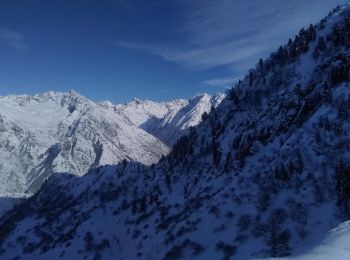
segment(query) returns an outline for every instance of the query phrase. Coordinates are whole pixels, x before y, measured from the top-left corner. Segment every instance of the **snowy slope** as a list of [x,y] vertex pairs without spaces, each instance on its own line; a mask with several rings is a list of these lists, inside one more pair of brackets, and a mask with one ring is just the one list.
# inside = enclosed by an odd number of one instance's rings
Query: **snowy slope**
[[296,256],[280,258],[270,258],[268,259],[275,260],[279,259],[284,260],[335,260],[333,259],[341,260],[345,260],[350,259],[350,221],[345,221],[347,222],[342,223],[335,228],[330,230],[325,239],[318,245],[307,252],[303,254]]
[[158,138],[159,139],[170,146],[172,146],[177,140],[181,136],[188,133],[189,128],[198,125],[202,120],[202,114],[210,112],[212,108],[216,108],[224,98],[225,94],[218,93],[211,96],[207,94],[199,94],[193,98],[188,100],[182,99],[166,102],[162,102],[158,103],[147,100],[143,101],[136,99],[130,103],[114,105],[109,102],[102,102],[101,105],[106,108],[113,109],[115,113],[123,116],[126,120]]
[[[45,179],[53,172],[68,172],[78,175],[86,173],[91,167],[107,164],[115,164],[123,160],[137,161],[147,164],[156,163],[161,156],[167,154],[170,148],[150,132],[144,130],[140,125],[153,123],[151,127],[159,129],[153,119],[161,120],[171,113],[176,114],[180,110],[188,105],[190,101],[182,100],[165,103],[157,103],[149,101],[139,102],[132,102],[125,105],[113,105],[109,103],[97,104],[71,90],[67,93],[59,93],[51,92],[33,96],[24,95],[0,97],[0,193],[9,192],[31,192],[37,190]],[[175,127],[172,131],[176,136],[167,135],[167,140],[171,139],[175,140],[181,133],[177,134]],[[198,115],[188,115],[188,120],[196,120],[195,124],[199,124]],[[199,109],[197,113],[203,113]],[[180,131],[186,130],[186,126]]]
[[174,110],[170,110],[156,125],[147,123],[142,125],[141,127],[152,134],[157,137],[164,142],[171,145],[175,143],[179,138],[185,134],[187,134],[190,128],[198,125],[202,120],[202,115],[206,113],[207,114],[212,110],[210,109],[215,108],[221,103],[225,96],[224,94],[217,94],[210,97],[207,93],[202,95],[198,95],[192,99],[188,100],[188,103],[184,106],[178,111]]
[[12,208],[17,204],[24,201],[24,199],[28,197],[27,194],[10,193],[6,194],[1,194],[0,201],[0,219],[2,215],[8,211]]
[[350,259],[350,222],[348,221],[343,223],[334,229],[331,230],[324,241],[318,246],[311,250],[307,253],[294,258],[302,260],[313,259],[332,259],[345,260]]
[[96,168],[81,177],[63,173],[53,174],[35,195],[16,207],[0,220],[0,252],[3,259],[85,259],[243,259],[267,257],[281,257],[303,254],[321,243],[331,229],[350,218],[350,131],[350,86],[350,6],[336,9],[318,25],[301,30],[297,37],[271,55],[269,59],[259,62],[256,67],[229,92],[227,96],[200,124],[178,140],[169,154],[154,165],[149,166],[134,162]]

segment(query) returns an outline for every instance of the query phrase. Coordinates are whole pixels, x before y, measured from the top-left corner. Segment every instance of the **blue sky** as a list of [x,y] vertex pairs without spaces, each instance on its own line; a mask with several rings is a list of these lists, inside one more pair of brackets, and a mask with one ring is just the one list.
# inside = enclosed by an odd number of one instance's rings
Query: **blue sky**
[[314,23],[325,16],[334,6],[348,2],[344,0],[194,0],[52,0],[48,1],[36,0],[0,0],[0,95],[19,93],[26,93],[30,94],[48,91],[65,91],[73,89],[94,100],[110,100],[117,103],[127,102],[135,97],[159,101],[190,97],[200,92],[212,93],[222,91],[240,77],[261,58],[267,57],[269,53],[295,35],[301,27]]

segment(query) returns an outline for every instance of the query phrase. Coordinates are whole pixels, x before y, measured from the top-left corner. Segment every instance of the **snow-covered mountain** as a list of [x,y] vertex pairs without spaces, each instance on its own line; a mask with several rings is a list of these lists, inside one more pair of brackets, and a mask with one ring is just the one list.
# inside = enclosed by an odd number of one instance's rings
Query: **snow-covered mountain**
[[319,244],[335,226],[350,218],[350,112],[350,6],[336,9],[318,24],[301,30],[295,39],[282,46],[266,60],[261,60],[253,70],[228,93],[227,97],[208,115],[203,116],[203,121],[178,140],[169,154],[154,165],[148,166],[137,162],[121,163],[115,166],[100,166],[82,177],[63,173],[52,175],[37,193],[9,212],[0,221],[0,252],[3,259],[192,259],[240,259],[287,256],[293,254],[299,255]]
[[[90,169],[99,165],[110,164],[116,164],[124,160],[141,162],[145,164],[151,164],[157,162],[161,157],[169,152],[171,148],[150,131],[141,125],[146,124],[153,129],[158,129],[167,139],[169,144],[175,141],[190,126],[198,124],[203,112],[209,112],[212,99],[207,95],[202,95],[190,100],[179,100],[171,102],[157,103],[149,101],[136,101],[123,105],[113,105],[107,102],[98,105],[75,92],[71,91],[66,93],[58,93],[52,92],[31,96],[25,95],[0,97],[0,193],[29,192],[36,191],[47,177],[54,172],[69,172],[80,176]],[[167,129],[161,125],[162,121],[170,117],[174,125],[185,123],[183,127]],[[173,122],[179,117],[182,122]]]
[[224,98],[225,94],[219,93],[211,96],[207,94],[199,94],[191,99],[183,99],[159,103],[146,100],[145,102],[137,99],[129,103],[122,105],[123,104],[114,105],[108,102],[101,103],[102,106],[112,109],[117,113],[123,116],[129,122],[141,128],[159,139],[163,142],[171,146],[183,135],[188,133],[190,127],[193,127],[199,124],[202,120],[202,115],[210,112],[212,108],[216,108]]

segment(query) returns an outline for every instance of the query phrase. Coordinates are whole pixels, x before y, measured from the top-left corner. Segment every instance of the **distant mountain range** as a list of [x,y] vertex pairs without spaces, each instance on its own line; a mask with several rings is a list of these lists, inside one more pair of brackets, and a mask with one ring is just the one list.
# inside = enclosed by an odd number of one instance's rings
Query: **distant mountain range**
[[36,191],[46,179],[54,172],[68,172],[80,176],[96,166],[108,164],[116,164],[124,160],[135,161],[148,165],[156,162],[170,151],[170,146],[191,127],[199,123],[204,112],[210,112],[211,107],[216,107],[223,98],[223,93],[212,96],[205,94],[199,95],[189,100],[178,100],[160,103],[138,100],[122,105],[114,105],[109,102],[95,103],[73,91],[65,93],[50,92],[33,96],[23,95],[17,95],[0,97],[0,193],[31,193]]

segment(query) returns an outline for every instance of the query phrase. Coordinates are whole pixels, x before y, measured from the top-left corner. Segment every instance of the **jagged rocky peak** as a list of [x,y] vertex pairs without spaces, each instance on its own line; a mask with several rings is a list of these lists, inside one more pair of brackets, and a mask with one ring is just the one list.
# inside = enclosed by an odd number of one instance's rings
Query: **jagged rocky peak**
[[84,107],[87,105],[91,105],[94,103],[85,97],[81,95],[75,91],[73,90],[71,90],[63,94],[62,99],[62,105],[68,105],[68,108],[71,113],[76,109],[80,107]]
[[[132,102],[133,103],[137,105],[141,104],[143,101],[135,97]],[[146,104],[147,101],[148,100],[144,101]]]
[[102,101],[98,103],[100,106],[107,108],[112,108],[116,105],[111,102],[107,100],[104,101]]

